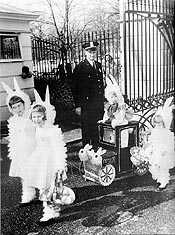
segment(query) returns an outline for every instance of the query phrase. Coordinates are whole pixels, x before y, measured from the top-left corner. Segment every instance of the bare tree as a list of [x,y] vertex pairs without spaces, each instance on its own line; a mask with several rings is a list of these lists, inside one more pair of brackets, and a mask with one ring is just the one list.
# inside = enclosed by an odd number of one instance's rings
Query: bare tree
[[86,19],[91,22],[88,26],[88,30],[93,31],[97,31],[101,30],[101,31],[109,29],[113,29],[116,25],[117,20],[119,17],[119,1],[117,0],[96,0],[96,2],[92,9],[89,10],[88,16]]

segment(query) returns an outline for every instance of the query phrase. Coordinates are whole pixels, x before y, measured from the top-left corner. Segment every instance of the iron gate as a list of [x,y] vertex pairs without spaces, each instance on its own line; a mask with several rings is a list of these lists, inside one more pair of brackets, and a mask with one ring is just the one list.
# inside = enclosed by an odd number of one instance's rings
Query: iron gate
[[125,94],[126,94],[130,104],[135,110],[144,110],[162,104],[166,98],[174,94],[174,29],[173,25],[174,9],[174,1],[168,0],[127,0],[125,6],[123,30],[124,34],[124,60],[125,68],[124,67],[125,74]]
[[110,73],[114,75],[117,79],[119,77],[120,69],[120,62],[119,58],[120,48],[120,38],[119,27],[116,27],[116,30],[112,31],[104,31],[83,33],[78,37],[69,37],[69,45],[63,44],[60,40],[56,38],[48,39],[43,39],[35,37],[32,38],[32,49],[34,73],[36,79],[40,78],[51,79],[56,79],[55,74],[60,69],[59,65],[63,64],[66,71],[66,64],[71,64],[72,70],[80,61],[84,59],[84,52],[82,46],[85,42],[87,42],[91,40],[95,40],[99,42],[99,45],[97,53],[97,60],[101,62],[103,66],[104,73]]
[[[143,111],[162,104],[166,98],[174,94],[174,29],[173,25],[174,9],[174,0],[125,0],[125,6],[123,27],[124,53],[124,91],[128,101],[129,105],[133,107],[135,111]],[[115,31],[105,31],[85,33],[78,37],[73,38],[69,38],[69,45],[64,45],[57,39],[45,39],[33,38],[32,42],[33,48],[34,75],[35,81],[42,91],[43,89],[42,84],[47,83],[51,80],[57,80],[57,72],[61,70],[64,77],[71,74],[73,68],[84,57],[82,48],[82,44],[90,40],[97,40],[99,43],[97,58],[102,64],[104,73],[112,73],[120,84],[120,35],[118,24]],[[44,89],[43,94],[46,94]]]

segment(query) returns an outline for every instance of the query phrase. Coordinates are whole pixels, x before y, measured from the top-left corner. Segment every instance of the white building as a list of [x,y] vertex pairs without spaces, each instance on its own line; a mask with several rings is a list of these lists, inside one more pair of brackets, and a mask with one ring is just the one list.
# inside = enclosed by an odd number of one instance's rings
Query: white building
[[[25,90],[25,92],[29,94],[32,100],[33,98],[33,90],[34,84],[33,77],[22,78],[21,75],[23,66],[28,66],[30,71],[33,72],[32,65],[32,59],[31,40],[31,36],[29,26],[29,22],[35,20],[38,16],[38,15],[24,11],[23,10],[0,3],[0,81],[2,81],[12,88],[13,88],[13,77],[17,77],[16,78],[20,87]],[[4,121],[7,120],[10,114],[7,107],[6,102],[6,93],[0,83],[0,121]]]

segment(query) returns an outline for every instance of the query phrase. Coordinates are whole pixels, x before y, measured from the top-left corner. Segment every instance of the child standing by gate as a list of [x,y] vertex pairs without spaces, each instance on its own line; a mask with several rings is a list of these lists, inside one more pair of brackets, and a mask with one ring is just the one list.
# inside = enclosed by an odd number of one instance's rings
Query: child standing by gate
[[[175,160],[174,137],[174,133],[170,131],[170,126],[172,119],[172,111],[173,105],[171,105],[173,98],[174,97],[169,97],[166,101],[163,107],[159,107],[153,118],[153,127],[148,136],[148,140],[144,143],[142,148],[140,148],[142,155],[149,164],[149,170],[151,174],[153,179],[157,181],[159,189],[160,190],[161,190],[165,189],[170,179],[170,174],[169,170],[175,166]],[[131,151],[131,156],[132,154],[133,159],[135,158],[134,151]],[[135,162],[133,162],[131,157],[131,161],[135,164]],[[136,158],[139,157],[136,154]]]
[[163,190],[167,185],[168,184],[170,179],[170,175],[169,170],[175,166],[175,162],[174,141],[174,134],[167,128],[166,123],[164,119],[163,114],[159,113],[158,113],[154,116],[153,121],[154,127],[151,132],[149,139],[148,147],[145,148],[146,153],[148,153],[150,166],[149,165],[149,170],[152,175],[152,178],[158,182],[159,186],[159,190]]

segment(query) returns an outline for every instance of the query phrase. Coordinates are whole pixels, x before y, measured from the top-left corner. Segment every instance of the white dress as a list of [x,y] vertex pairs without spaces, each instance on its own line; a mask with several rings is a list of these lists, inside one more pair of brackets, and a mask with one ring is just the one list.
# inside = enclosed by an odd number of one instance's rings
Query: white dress
[[148,157],[149,163],[150,163],[149,168],[150,173],[152,174],[152,178],[162,185],[161,186],[161,187],[165,187],[168,183],[170,179],[170,175],[169,170],[175,166],[175,162],[174,141],[174,134],[169,130],[166,128],[154,128],[151,133],[148,146],[149,147],[145,148],[145,152]]
[[27,185],[41,189],[45,189],[50,187],[53,182],[55,175],[58,170],[62,170],[65,171],[66,165],[66,150],[64,141],[63,141],[61,129],[55,126],[48,126],[44,125],[46,126],[39,128],[38,126],[36,129],[36,148],[28,160],[28,162],[24,179]]
[[9,140],[9,145],[8,143],[9,151],[8,157],[12,160],[11,163],[10,168],[9,175],[13,177],[23,177],[25,173],[25,167],[26,161],[29,157],[33,151],[35,147],[35,129],[32,122],[28,119],[24,117],[19,117],[15,115],[8,120]]
[[174,133],[173,133],[169,130],[166,128],[153,128],[149,140],[149,141],[151,145],[152,149],[151,155],[149,157],[150,162],[152,165],[156,165],[169,169],[173,168],[175,165],[175,161],[174,142]]

